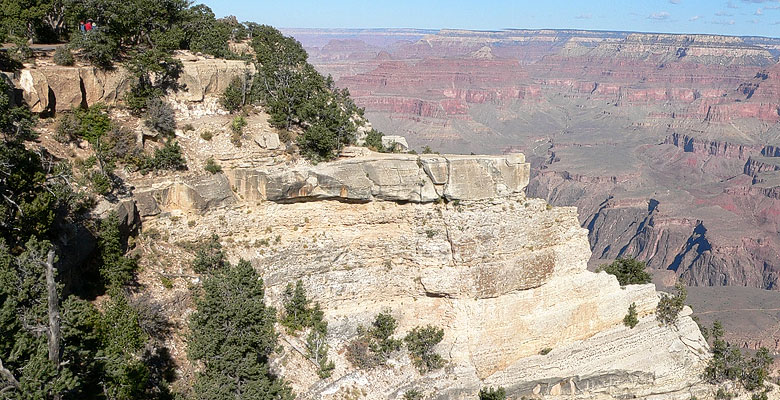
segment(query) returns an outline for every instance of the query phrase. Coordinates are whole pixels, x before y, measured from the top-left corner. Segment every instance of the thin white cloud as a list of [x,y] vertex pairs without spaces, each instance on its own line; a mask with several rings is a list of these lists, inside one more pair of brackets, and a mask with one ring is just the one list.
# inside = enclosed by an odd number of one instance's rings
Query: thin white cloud
[[678,4],[682,1],[680,0],[669,0],[669,3],[674,4]]
[[711,24],[722,25],[735,25],[736,21],[732,19],[733,20],[717,20],[709,22],[707,22]]
[[762,8],[758,8],[755,12],[754,15],[761,16],[759,15],[763,15],[763,11]]
[[670,13],[669,13],[665,11],[664,11],[659,12],[650,14],[647,18],[653,20],[660,21],[667,20],[671,17]]
[[575,17],[577,19],[592,19],[593,17],[593,15],[589,13],[584,13],[586,14],[580,14]]
[[727,8],[734,9],[740,8],[739,7],[739,6],[735,4],[732,0],[729,0],[727,4]]
[[727,17],[734,16],[732,15],[734,14],[723,11],[719,11],[714,14],[716,16],[723,17]]
[[692,21],[696,21],[702,18],[702,16],[697,15],[695,16],[694,16],[690,18],[689,17],[689,21],[694,22]]

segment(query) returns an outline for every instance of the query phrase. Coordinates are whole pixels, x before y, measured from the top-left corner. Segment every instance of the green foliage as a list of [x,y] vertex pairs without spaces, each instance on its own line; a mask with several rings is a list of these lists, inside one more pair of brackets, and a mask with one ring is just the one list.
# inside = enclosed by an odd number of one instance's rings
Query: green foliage
[[441,368],[444,364],[444,361],[440,355],[435,352],[434,347],[443,340],[444,333],[443,329],[430,326],[424,327],[416,327],[409,332],[404,339],[413,362],[421,374],[430,371]]
[[243,129],[247,126],[247,122],[244,117],[239,115],[234,118],[231,123],[231,129],[235,135],[240,135],[243,133]]
[[386,152],[382,141],[383,134],[379,131],[373,129],[368,132],[365,138],[365,146],[375,151],[380,152]]
[[113,188],[113,182],[111,178],[108,174],[98,170],[94,170],[89,172],[88,177],[89,182],[92,189],[96,194],[101,195],[106,195],[110,193]]
[[0,27],[11,36],[16,36],[24,40],[35,38],[35,27],[41,23],[48,10],[51,5],[51,0],[35,0],[25,1],[3,0],[0,3]]
[[146,126],[166,136],[173,136],[176,126],[176,125],[174,112],[170,105],[159,98],[151,98],[147,100],[146,109],[144,116]]
[[638,320],[637,316],[636,305],[637,304],[633,303],[629,306],[628,313],[625,317],[624,316],[623,322],[625,326],[627,326],[632,329],[638,324]]
[[22,141],[31,139],[35,136],[32,130],[33,119],[28,110],[22,107],[17,107],[13,104],[9,95],[11,90],[6,81],[0,76],[0,132],[4,139],[0,144],[0,237],[5,238],[8,244],[12,246],[25,243],[31,236],[46,237],[50,230],[60,203],[51,189],[39,154],[26,148]]
[[7,81],[3,75],[0,75],[0,134],[2,134],[6,142],[17,142],[33,138],[35,136],[32,130],[34,119],[32,115],[26,107],[18,106],[13,102],[12,97],[13,86]]
[[67,46],[61,46],[56,49],[53,57],[53,61],[58,65],[65,66],[70,66],[74,65],[75,61],[72,54],[70,50]]
[[48,361],[47,336],[35,333],[36,327],[47,327],[47,294],[45,276],[41,263],[51,245],[47,242],[31,239],[25,246],[23,254],[12,256],[4,242],[0,240],[0,336],[4,338],[0,343],[0,359],[21,385],[16,389],[3,385],[6,398],[35,399],[44,399],[57,392],[69,389],[76,385],[70,374],[59,374],[56,367]]
[[241,138],[243,134],[243,129],[248,125],[244,117],[239,115],[232,120],[231,127],[232,132],[231,141],[236,147],[241,147],[242,143]]
[[388,309],[377,315],[369,328],[358,327],[358,337],[347,346],[347,357],[350,362],[357,367],[363,369],[369,369],[386,363],[392,353],[399,350],[403,342],[392,337],[397,327],[397,322]]
[[506,393],[505,389],[501,387],[495,388],[484,388],[480,389],[479,396],[479,400],[506,400]]
[[200,134],[201,138],[207,141],[208,141],[212,140],[213,136],[213,132],[209,130],[205,130]]
[[608,265],[604,264],[598,268],[597,272],[604,271],[617,277],[619,284],[623,286],[634,284],[646,284],[651,282],[651,276],[646,270],[646,263],[630,257],[628,258],[618,258],[613,263]]
[[717,393],[716,391],[715,399],[722,400],[729,400],[736,396],[732,393],[728,392],[722,388],[718,388]]
[[421,400],[423,399],[423,395],[420,391],[415,389],[410,389],[412,390],[407,390],[404,394],[403,399],[406,400]]
[[33,57],[33,52],[25,37],[17,36],[11,38],[14,46],[9,49],[10,56],[21,63],[30,61]]
[[671,295],[663,293],[656,309],[656,317],[664,325],[673,325],[677,320],[678,315],[683,308],[687,297],[687,291],[681,283],[677,283],[675,286],[675,293]]
[[324,319],[324,314],[318,303],[311,307],[311,302],[306,296],[302,281],[298,280],[294,288],[289,282],[284,293],[284,312],[280,323],[286,327],[288,332],[292,334],[303,329],[310,328],[306,340],[307,356],[319,366],[318,374],[322,379],[330,376],[335,366],[333,362],[328,360],[327,328],[327,323]]
[[748,391],[755,391],[763,388],[768,375],[769,368],[774,361],[767,349],[762,346],[750,360],[746,360],[739,349],[723,340],[724,330],[720,321],[715,321],[711,330],[711,334],[713,341],[711,348],[712,356],[703,374],[705,379],[712,384],[718,384],[728,380],[737,381]]
[[221,246],[218,235],[214,234],[210,238],[200,245],[196,253],[195,259],[193,262],[193,269],[196,273],[203,274],[207,273],[212,274],[225,268],[228,264]]
[[46,242],[32,240],[28,242],[23,253],[13,257],[0,239],[0,332],[4,339],[0,344],[0,359],[20,383],[20,390],[4,391],[8,399],[48,399],[58,392],[64,399],[103,398],[125,399],[148,398],[151,393],[166,393],[165,382],[149,380],[149,369],[141,356],[148,339],[138,324],[138,314],[130,305],[124,293],[115,289],[106,303],[102,314],[89,302],[73,297],[68,298],[60,307],[62,324],[61,361],[59,368],[48,361],[47,336],[35,332],[48,324],[46,279],[41,263],[51,245]]
[[370,341],[369,346],[370,350],[378,356],[380,363],[384,363],[389,357],[392,352],[400,350],[402,340],[391,338],[397,328],[397,322],[394,317],[390,314],[389,309],[378,314],[369,329],[368,334],[372,340]]
[[310,301],[306,296],[302,281],[298,280],[294,286],[289,282],[284,293],[284,313],[280,321],[283,326],[285,326],[290,333],[294,333],[306,327],[311,326],[311,318],[312,310],[310,306]]
[[246,80],[242,79],[239,77],[235,77],[228,86],[227,86],[220,99],[221,105],[228,111],[232,113],[238,111],[244,106],[246,99]]
[[114,59],[118,57],[120,50],[119,43],[116,38],[104,29],[91,32],[90,34],[79,37],[72,43],[81,49],[82,55],[92,64],[97,67],[104,69],[110,69],[113,65]]
[[[0,50],[0,71],[12,72],[23,68],[23,64],[16,60],[10,56],[7,50]],[[2,37],[2,32],[0,32],[0,40]]]
[[334,157],[333,151],[337,148],[338,144],[337,138],[326,127],[319,125],[314,125],[305,130],[303,135],[299,136],[297,142],[300,147],[303,154],[308,158],[316,160],[328,160]]
[[745,389],[752,391],[760,389],[764,387],[764,381],[768,378],[769,370],[774,361],[768,349],[762,346],[750,360],[746,362],[743,376],[741,377],[741,381]]
[[31,236],[45,237],[49,232],[55,217],[55,210],[56,198],[46,190],[46,177],[37,155],[31,151],[26,150],[21,144],[7,143],[0,144],[0,186],[0,192],[3,196],[0,200],[0,232],[11,245],[26,241]]
[[324,321],[324,315],[318,303],[314,307],[310,312],[310,331],[307,337],[306,342],[307,356],[319,366],[318,372],[318,376],[323,379],[331,376],[332,372],[335,368],[333,361],[328,361],[328,353],[329,347],[326,340],[327,332],[327,322]]
[[303,155],[314,160],[328,160],[334,158],[336,153],[343,145],[354,143],[356,128],[353,116],[361,114],[361,110],[357,108],[349,97],[348,91],[335,89],[332,79],[323,77],[311,65],[306,62],[307,56],[300,43],[289,37],[285,37],[276,29],[264,25],[252,27],[252,45],[257,56],[258,72],[253,85],[255,99],[263,104],[271,117],[269,121],[272,126],[289,131],[296,126],[304,129],[304,133],[298,137],[298,144]]
[[228,42],[230,38],[232,29],[226,24],[215,19],[215,15],[209,7],[199,4],[189,9],[184,13],[183,24],[187,40],[187,48],[194,52],[198,52],[215,56],[221,58],[227,58],[231,56],[228,46]]
[[179,143],[172,141],[167,141],[162,148],[156,149],[153,157],[147,157],[142,161],[141,168],[141,173],[146,173],[153,170],[155,171],[162,170],[184,170],[188,167],[183,157]]
[[757,393],[753,393],[751,397],[751,400],[768,400],[768,394],[767,396],[768,391],[766,388],[764,391]]
[[[170,398],[167,389],[168,379],[158,373],[160,362],[150,362],[146,355],[148,350],[154,352],[157,361],[160,353],[141,328],[138,314],[118,286],[127,281],[134,268],[134,262],[124,257],[116,217],[102,221],[98,236],[97,265],[105,282],[94,279],[79,266],[54,261],[55,297],[60,303],[61,340],[52,344],[60,345],[59,364],[51,363],[48,352],[49,338],[44,332],[49,328],[49,291],[43,262],[52,246],[49,242],[37,239],[85,228],[78,226],[74,210],[90,208],[70,186],[67,178],[72,177],[70,166],[64,163],[54,164],[46,152],[37,153],[25,149],[21,141],[32,136],[32,131],[28,131],[28,114],[10,107],[0,107],[0,125],[6,140],[0,143],[0,191],[3,199],[0,203],[0,224],[0,334],[0,360],[19,383],[19,388],[7,388],[3,383],[3,397],[15,399],[50,399],[57,395],[64,399],[103,399]],[[78,127],[95,139],[97,154],[89,168],[105,162],[100,138],[107,135],[96,126],[105,121],[99,112],[79,109]],[[104,283],[111,286],[109,299],[101,303],[105,312],[101,313],[91,304],[75,295],[64,301],[59,300],[62,283],[68,283],[68,291],[75,293],[82,287],[100,287]],[[0,105],[10,105],[5,91],[0,89]],[[60,282],[60,274],[71,282]]]
[[129,70],[133,77],[133,82],[130,89],[126,94],[124,99],[126,104],[132,112],[138,115],[149,105],[151,100],[165,95],[168,91],[178,89],[178,79],[181,73],[183,64],[166,52],[160,49],[150,49],[142,52],[137,52],[125,63],[125,67]]
[[212,158],[208,158],[204,167],[204,169],[208,172],[212,174],[214,174],[222,172],[222,169],[220,165]]
[[102,33],[111,38],[122,48],[153,47],[157,32],[164,32],[177,26],[188,6],[188,2],[181,0],[160,0],[156,1],[132,0],[123,1],[111,0],[96,0],[87,2],[76,1],[67,3],[66,16],[72,27],[80,20],[94,18],[99,28],[87,33],[86,38],[97,33]]
[[143,397],[149,373],[148,369],[141,360],[135,359],[147,339],[140,327],[138,313],[130,306],[125,294],[115,290],[105,308],[101,330],[106,357],[105,366],[106,379],[105,390],[108,398],[123,399],[135,399]]
[[200,362],[204,367],[197,375],[193,388],[194,399],[214,400],[231,399],[238,397],[262,400],[293,399],[292,393],[285,383],[270,371],[269,358],[277,344],[277,335],[274,330],[275,310],[265,305],[263,281],[248,261],[241,260],[235,267],[229,265],[206,276],[203,282],[202,293],[195,301],[196,309],[190,320],[191,331],[188,342],[188,353],[191,360]]
[[122,243],[122,239],[119,227],[119,221],[116,214],[112,214],[100,222],[100,231],[98,237],[98,245],[100,252],[102,264],[100,270],[101,275],[107,287],[120,287],[126,284],[132,279],[137,267],[137,260],[124,256],[125,252]]
[[77,108],[73,109],[71,114],[64,115],[60,120],[57,130],[57,134],[58,140],[65,142],[78,138],[86,140],[93,145],[97,145],[98,140],[106,134],[112,127],[112,122],[105,105],[100,104],[96,104],[87,109],[83,108]]

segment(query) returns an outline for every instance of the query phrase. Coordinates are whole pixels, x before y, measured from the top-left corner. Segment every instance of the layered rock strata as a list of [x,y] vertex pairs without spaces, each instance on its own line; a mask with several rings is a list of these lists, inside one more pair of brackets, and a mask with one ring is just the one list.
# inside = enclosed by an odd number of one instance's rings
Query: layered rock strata
[[[270,301],[278,304],[288,283],[301,279],[310,294],[324,309],[328,325],[328,341],[337,367],[331,379],[315,382],[290,377],[300,398],[339,399],[357,388],[369,398],[396,398],[414,387],[435,398],[472,399],[482,386],[504,386],[512,396],[569,394],[584,398],[661,395],[688,399],[707,358],[707,346],[694,322],[683,314],[673,328],[659,326],[653,313],[659,298],[653,285],[620,286],[614,276],[585,270],[590,253],[586,229],[580,228],[574,207],[550,207],[544,200],[525,198],[523,191],[528,182],[528,167],[522,156],[411,156],[368,154],[331,163],[290,168],[242,169],[226,171],[237,191],[236,203],[229,207],[200,209],[181,202],[160,202],[160,210],[195,217],[197,225],[163,218],[146,219],[151,226],[163,226],[179,240],[190,240],[214,233],[231,239],[225,243],[231,254],[249,259],[262,272]],[[353,368],[344,354],[360,323],[365,326],[382,310],[388,310],[399,321],[398,337],[416,326],[431,325],[444,328],[444,340],[435,349],[447,360],[447,368],[420,376],[406,355],[396,354],[389,367],[366,371]],[[636,305],[642,323],[632,330],[621,323],[632,303]],[[284,377],[297,376],[290,359],[280,365]],[[202,192],[206,187],[194,183],[186,185],[188,191]],[[453,201],[446,203],[434,201],[442,196]]]
[[277,201],[291,201],[307,199],[336,199],[348,201],[367,201],[378,200],[423,203],[443,198],[449,200],[479,200],[520,194],[527,184],[530,168],[522,154],[514,154],[503,156],[481,156],[386,154],[373,154],[312,166],[308,165],[296,168],[268,169],[238,169],[231,172],[232,181],[244,198]]

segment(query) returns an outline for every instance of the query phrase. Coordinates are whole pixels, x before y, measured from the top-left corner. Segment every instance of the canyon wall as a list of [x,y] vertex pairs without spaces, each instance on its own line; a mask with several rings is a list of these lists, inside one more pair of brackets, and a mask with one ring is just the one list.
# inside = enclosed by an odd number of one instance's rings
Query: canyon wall
[[[162,176],[136,184],[137,204],[156,199],[157,214],[145,214],[144,228],[170,232],[170,242],[195,240],[216,233],[231,256],[247,258],[263,275],[269,301],[277,305],[288,283],[301,280],[312,298],[322,306],[328,323],[328,341],[336,368],[331,379],[310,379],[312,365],[296,363],[298,338],[285,339],[290,350],[283,356],[279,371],[291,381],[300,398],[337,399],[359,390],[368,398],[396,398],[414,387],[435,399],[472,399],[483,386],[504,386],[511,395],[574,395],[584,398],[662,395],[682,399],[710,390],[698,378],[708,358],[707,345],[686,310],[672,328],[659,325],[654,316],[659,297],[652,284],[621,287],[614,276],[586,270],[590,253],[586,230],[580,227],[575,208],[549,206],[545,200],[528,198],[522,193],[529,182],[529,166],[521,153],[504,156],[388,155],[348,149],[352,157],[318,165],[273,163],[263,167],[231,168],[208,179],[198,173],[182,174],[176,182]],[[416,326],[431,325],[444,328],[444,340],[436,348],[448,363],[444,369],[420,375],[405,354],[393,359],[388,368],[357,370],[346,359],[345,348],[357,334],[358,325],[366,326],[383,310],[397,318],[399,336]],[[641,323],[632,330],[622,323],[630,304],[636,304]],[[234,193],[229,202],[186,201],[179,200],[221,198],[232,189]],[[184,140],[187,153],[197,151]]]
[[[413,149],[426,145],[439,150],[462,153],[499,153],[523,151],[533,167],[529,195],[544,198],[556,205],[576,205],[581,211],[581,225],[590,229],[591,267],[618,257],[637,256],[659,271],[671,271],[686,283],[696,285],[736,285],[777,290],[780,277],[780,223],[776,193],[780,178],[775,160],[780,137],[780,66],[776,63],[778,39],[700,35],[656,34],[562,30],[511,30],[491,32],[444,30],[424,33],[418,40],[360,48],[360,41],[371,42],[371,33],[354,34],[347,45],[338,46],[339,59],[329,58],[328,31],[318,31],[319,44],[302,41],[312,53],[312,61],[319,69],[335,74],[338,85],[348,88],[378,130],[405,135]],[[647,211],[650,202],[661,203],[654,212]]]

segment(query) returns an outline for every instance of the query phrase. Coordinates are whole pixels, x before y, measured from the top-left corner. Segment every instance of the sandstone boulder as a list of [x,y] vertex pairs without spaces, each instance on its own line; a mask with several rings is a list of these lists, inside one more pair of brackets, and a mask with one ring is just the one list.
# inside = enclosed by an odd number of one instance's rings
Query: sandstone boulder
[[396,135],[386,135],[382,137],[382,146],[388,149],[393,149],[397,151],[405,151],[409,150],[409,146],[407,142],[405,137]]
[[278,134],[274,132],[263,132],[254,136],[254,140],[256,144],[265,149],[271,150],[275,150],[280,148],[281,144]]
[[206,95],[221,95],[234,78],[250,79],[255,72],[254,64],[239,60],[207,59],[199,59],[195,61],[187,61],[183,62],[183,68],[178,82],[183,86],[183,90],[174,95],[180,100],[185,100],[191,102],[202,102]]

